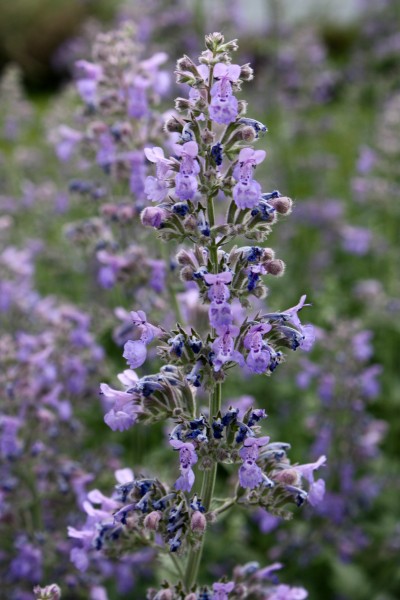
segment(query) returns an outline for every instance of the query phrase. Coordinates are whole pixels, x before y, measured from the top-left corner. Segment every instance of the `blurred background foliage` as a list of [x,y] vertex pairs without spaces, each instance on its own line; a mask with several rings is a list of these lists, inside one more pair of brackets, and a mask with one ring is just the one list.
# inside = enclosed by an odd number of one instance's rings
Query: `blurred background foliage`
[[[238,510],[226,516],[219,526],[220,535],[209,536],[207,543],[210,571],[202,576],[218,575],[228,565],[252,559],[264,562],[278,558],[285,563],[287,581],[299,582],[310,590],[310,599],[393,600],[400,597],[399,459],[400,455],[399,382],[400,301],[399,254],[400,211],[399,206],[400,112],[400,73],[399,3],[381,1],[335,2],[223,2],[150,0],[146,3],[103,0],[18,0],[0,3],[0,67],[5,74],[10,63],[21,68],[25,90],[10,103],[26,103],[26,123],[16,146],[12,136],[1,139],[0,194],[17,202],[15,245],[30,237],[42,238],[46,248],[38,258],[37,285],[42,294],[56,294],[87,308],[98,321],[100,342],[105,346],[111,373],[123,365],[119,349],[112,341],[110,316],[104,325],[104,306],[132,305],[116,290],[99,292],[87,276],[87,261],[63,236],[63,224],[95,213],[92,204],[70,200],[58,214],[54,209],[56,199],[68,196],[68,180],[47,142],[48,131],[67,107],[72,111],[76,100],[61,88],[72,76],[74,59],[88,58],[92,34],[128,17],[138,24],[138,36],[148,52],[162,49],[169,53],[171,69],[182,52],[197,55],[202,47],[202,37],[207,31],[222,30],[226,37],[240,38],[239,63],[251,62],[257,79],[243,90],[252,116],[267,124],[269,131],[263,141],[269,154],[259,178],[267,189],[278,189],[296,200],[293,215],[276,227],[269,243],[288,266],[284,277],[269,284],[272,307],[292,306],[304,290],[313,304],[307,318],[334,337],[340,323],[357,321],[360,330],[369,329],[373,335],[373,353],[368,363],[382,365],[380,394],[365,409],[370,416],[388,425],[377,455],[362,464],[362,469],[380,480],[377,496],[339,526],[339,539],[356,520],[367,540],[349,554],[325,532],[333,516],[312,514],[308,508],[289,522],[261,535],[256,521]],[[325,412],[318,388],[299,389],[295,381],[303,367],[298,357],[292,357],[273,378],[238,378],[225,387],[225,398],[251,393],[269,414],[268,433],[293,445],[292,460],[302,462],[314,460],[310,450],[317,434],[310,425],[311,416]],[[130,467],[138,463],[168,465],[160,446],[161,430],[112,435],[102,422],[101,413],[89,409],[82,415],[93,434],[86,442],[93,452],[102,443],[118,444]],[[340,373],[346,342],[336,351],[322,338],[313,352],[312,360]],[[348,250],[362,235],[351,227],[369,230],[368,244]],[[369,167],[361,163],[367,147],[374,157]],[[28,203],[29,185],[35,187],[37,198]],[[339,436],[349,435],[346,424],[338,425]],[[331,447],[332,463],[338,447]],[[2,105],[8,99],[3,86]]]

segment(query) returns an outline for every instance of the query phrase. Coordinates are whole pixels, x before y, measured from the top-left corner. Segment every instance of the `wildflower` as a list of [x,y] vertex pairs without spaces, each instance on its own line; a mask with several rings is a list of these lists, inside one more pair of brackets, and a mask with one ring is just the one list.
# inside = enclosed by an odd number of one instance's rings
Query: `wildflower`
[[198,187],[198,183],[196,175],[200,172],[200,167],[196,158],[198,155],[198,145],[194,140],[183,144],[182,146],[177,144],[174,145],[174,149],[177,156],[181,157],[180,171],[175,178],[175,194],[182,200],[190,200],[196,192]]
[[227,326],[223,326],[218,330],[219,335],[212,344],[212,349],[214,353],[213,362],[214,371],[218,372],[224,364],[231,361],[236,362],[242,367],[244,364],[244,360],[242,355],[239,351],[235,350],[235,339],[239,333],[239,328],[235,326],[229,325]]
[[153,147],[152,149],[148,148],[143,149],[147,159],[151,162],[156,164],[156,177],[148,176],[145,181],[144,191],[148,199],[154,202],[162,202],[168,193],[168,187],[167,183],[172,174],[171,168],[172,162],[164,157],[164,152],[162,148],[158,147]]
[[269,440],[269,437],[263,437],[259,438],[246,438],[239,453],[244,462],[239,469],[239,482],[242,487],[252,489],[261,484],[263,480],[263,474],[261,468],[255,463],[259,456],[259,448],[267,444]]
[[102,66],[83,60],[78,60],[75,64],[82,76],[78,78],[76,85],[79,93],[84,102],[91,108],[97,106],[97,90],[98,82],[102,79],[103,75]]
[[197,462],[198,458],[193,444],[189,442],[185,443],[178,440],[171,439],[170,444],[174,449],[179,450],[180,460],[180,467],[181,475],[175,483],[175,488],[183,491],[190,492],[194,484],[195,476],[191,467]]
[[253,208],[258,204],[262,192],[260,184],[253,179],[253,171],[257,165],[263,161],[267,153],[262,150],[254,150],[251,148],[245,148],[240,151],[238,159],[238,163],[235,168],[233,175],[238,182],[233,189],[233,197],[236,204],[240,209],[249,208]]
[[214,583],[213,586],[213,593],[212,600],[228,600],[228,594],[233,590],[235,586],[234,582],[230,582],[226,583]]
[[130,340],[124,344],[124,349],[123,356],[126,360],[128,364],[132,369],[136,368],[140,366],[145,362],[147,354],[146,344],[142,340],[138,340],[134,341]]
[[211,119],[218,123],[227,125],[235,121],[238,113],[238,102],[232,91],[232,83],[237,82],[240,76],[240,65],[227,65],[223,63],[217,63],[214,68],[214,78],[218,80],[213,84],[211,91],[211,102],[209,112]]
[[314,471],[326,463],[326,458],[323,454],[315,463],[308,463],[308,464],[290,467],[308,481],[309,485],[308,496],[309,503],[313,506],[321,502],[324,496],[325,486],[324,482],[321,478],[315,482],[314,479]]
[[271,355],[267,345],[263,341],[263,335],[271,331],[272,327],[270,324],[259,324],[251,327],[245,337],[243,342],[245,347],[250,351],[246,359],[246,363],[252,372],[257,373],[264,373],[270,364],[271,359]]

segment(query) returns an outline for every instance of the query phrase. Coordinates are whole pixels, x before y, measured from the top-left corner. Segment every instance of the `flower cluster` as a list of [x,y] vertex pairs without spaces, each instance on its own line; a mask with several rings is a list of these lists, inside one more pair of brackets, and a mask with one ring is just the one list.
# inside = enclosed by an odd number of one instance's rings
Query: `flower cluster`
[[[68,170],[74,169],[74,178],[70,181],[69,192],[75,197],[92,199],[101,204],[97,215],[68,225],[65,232],[69,240],[89,249],[96,256],[98,285],[107,290],[121,283],[128,294],[141,292],[151,298],[153,292],[160,294],[165,290],[169,266],[164,256],[148,251],[139,228],[137,216],[147,203],[145,188],[147,169],[143,149],[147,144],[157,142],[162,133],[163,120],[157,106],[169,88],[169,75],[162,68],[168,56],[160,52],[147,59],[141,59],[142,49],[136,41],[135,29],[128,23],[119,29],[103,34],[98,34],[93,45],[93,61],[78,60],[75,66],[77,91],[84,103],[83,113],[76,116],[72,126],[65,124],[53,128],[50,136],[58,157]],[[75,172],[82,171],[82,177],[77,180]],[[130,232],[135,232],[130,240]]]

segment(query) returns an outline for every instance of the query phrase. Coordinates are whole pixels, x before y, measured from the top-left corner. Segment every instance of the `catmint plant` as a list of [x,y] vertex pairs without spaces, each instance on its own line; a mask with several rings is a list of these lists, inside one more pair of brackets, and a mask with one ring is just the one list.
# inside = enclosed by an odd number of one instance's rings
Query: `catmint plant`
[[[125,343],[123,354],[128,368],[119,375],[120,390],[103,383],[100,391],[110,407],[104,419],[111,429],[122,431],[141,424],[169,421],[169,448],[175,455],[175,478],[168,484],[155,477],[126,469],[116,472],[117,485],[111,498],[92,494],[85,528],[69,530],[81,553],[119,553],[145,545],[168,557],[175,574],[158,589],[149,589],[148,599],[220,599],[249,597],[287,600],[307,597],[305,589],[276,584],[273,573],[281,564],[263,568],[253,563],[236,568],[231,576],[204,587],[198,581],[206,532],[221,514],[238,506],[252,510],[260,507],[285,518],[290,518],[289,505],[300,506],[309,499],[314,505],[323,498],[322,480],[315,481],[315,472],[326,463],[325,455],[309,465],[291,465],[288,456],[290,444],[273,440],[262,432],[261,423],[267,416],[265,410],[251,405],[244,412],[232,404],[222,409],[222,386],[232,369],[241,369],[247,376],[272,374],[283,361],[285,349],[309,351],[314,341],[313,326],[301,322],[300,313],[307,305],[305,296],[286,310],[252,309],[267,293],[264,278],[283,275],[284,263],[263,245],[279,215],[289,214],[292,202],[278,191],[264,192],[257,176],[257,166],[266,158],[266,151],[253,147],[262,141],[266,126],[246,115],[246,103],[237,97],[243,83],[254,78],[251,66],[232,63],[232,55],[237,49],[236,41],[226,42],[220,32],[206,36],[206,49],[195,64],[187,55],[177,62],[177,83],[185,85],[189,93],[175,100],[176,113],[167,118],[165,129],[178,135],[170,157],[160,146],[146,148],[146,158],[155,165],[155,173],[147,178],[144,190],[150,203],[141,212],[142,225],[155,229],[161,241],[182,244],[176,255],[181,279],[205,308],[208,317],[201,330],[178,321],[169,331],[136,306],[131,313],[133,336]],[[232,471],[232,483],[224,499],[216,496],[220,463]],[[141,375],[135,372],[146,363],[148,352],[155,347],[163,366],[154,374]],[[225,217],[216,218],[216,204],[225,207]],[[208,407],[202,404],[204,397],[208,398]],[[247,245],[236,245],[242,239]]]

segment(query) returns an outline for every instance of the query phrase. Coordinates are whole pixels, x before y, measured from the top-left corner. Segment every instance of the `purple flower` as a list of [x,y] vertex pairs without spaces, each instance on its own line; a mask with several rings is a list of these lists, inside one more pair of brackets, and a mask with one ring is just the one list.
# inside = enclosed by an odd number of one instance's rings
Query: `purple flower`
[[241,69],[239,65],[227,65],[223,63],[217,63],[214,68],[214,78],[218,80],[213,84],[211,91],[211,102],[209,112],[211,119],[220,124],[228,124],[234,122],[238,113],[238,102],[232,92],[232,82],[236,82],[239,78]]
[[373,347],[371,343],[372,337],[373,335],[371,331],[367,330],[362,330],[354,335],[351,341],[353,354],[356,359],[360,361],[368,361],[373,355]]
[[281,584],[276,587],[272,594],[268,596],[268,600],[304,600],[308,595],[307,591],[303,588],[299,588],[297,587],[293,588],[287,585]]
[[223,303],[211,302],[209,309],[209,319],[211,327],[214,327],[218,332],[222,329],[231,325],[233,321],[233,317],[230,305],[224,301]]
[[361,388],[363,393],[369,398],[374,398],[378,396],[381,388],[380,383],[377,379],[382,371],[382,365],[373,365],[368,368],[362,372],[360,379]]
[[149,111],[146,89],[151,84],[148,80],[138,75],[134,80],[132,85],[129,86],[127,93],[128,115],[134,118],[139,119],[147,115]]
[[232,281],[233,276],[231,271],[224,271],[217,274],[211,274],[207,273],[202,276],[207,285],[211,286],[208,295],[209,299],[214,302],[218,304],[222,304],[228,300],[230,296],[230,292],[228,286]]
[[228,600],[228,594],[233,590],[235,586],[234,582],[229,582],[225,583],[214,583],[213,586],[213,593],[212,600]]
[[79,78],[76,83],[78,92],[85,103],[90,106],[97,106],[97,86],[103,75],[102,67],[93,63],[83,60],[78,60],[75,64],[83,76]]
[[134,194],[139,198],[143,198],[143,195],[145,191],[145,178],[146,170],[143,153],[140,151],[130,153],[131,170],[130,183],[130,191]]
[[55,135],[57,140],[55,148],[56,154],[59,160],[63,161],[68,161],[75,149],[77,145],[83,138],[83,134],[65,125],[61,125]]
[[239,469],[239,482],[242,487],[252,489],[260,485],[264,478],[262,469],[255,463],[259,456],[259,447],[266,445],[269,441],[269,437],[265,436],[260,438],[246,438],[242,447],[239,453],[244,462]]
[[18,456],[21,452],[22,448],[22,442],[17,438],[18,431],[22,425],[22,422],[20,418],[6,415],[0,415],[0,453],[3,458],[10,458]]
[[344,225],[341,230],[342,244],[343,249],[352,254],[362,256],[366,254],[370,249],[372,238],[372,232],[366,228],[350,226],[351,225]]
[[164,260],[157,260],[153,259],[148,261],[148,263],[151,269],[151,276],[149,280],[149,283],[153,290],[158,293],[162,293],[165,288],[166,272],[166,264]]
[[291,469],[295,470],[302,477],[307,480],[309,484],[308,497],[309,502],[314,506],[322,501],[324,496],[325,488],[325,484],[321,479],[316,482],[314,480],[314,471],[326,463],[326,456],[322,455],[315,463],[309,463],[304,465],[300,465],[291,467]]
[[220,334],[215,340],[212,345],[212,349],[215,354],[213,362],[214,371],[219,371],[224,364],[231,361],[236,362],[242,367],[244,364],[244,360],[242,354],[234,349],[235,339],[239,333],[239,328],[235,326],[229,325],[221,328],[218,333]]
[[197,462],[198,458],[193,443],[186,443],[171,438],[170,443],[174,449],[179,450],[180,460],[180,469],[181,475],[175,483],[175,488],[183,491],[190,492],[194,484],[195,476],[191,467]]
[[125,343],[124,348],[123,356],[126,360],[130,368],[134,369],[140,366],[145,362],[147,354],[146,344],[142,340],[138,340],[134,341],[130,340]]
[[302,336],[299,341],[297,345],[303,350],[308,351],[313,347],[315,340],[315,331],[313,326],[309,324],[303,326],[298,316],[298,312],[305,306],[309,306],[309,304],[305,304],[306,296],[307,295],[303,295],[300,299],[298,304],[284,311],[281,315],[285,321],[289,321],[295,327],[299,330]]
[[143,149],[147,159],[151,162],[156,164],[156,177],[150,176],[146,178],[144,190],[148,199],[154,202],[162,202],[168,193],[168,188],[167,181],[172,175],[171,167],[172,162],[164,157],[163,149],[159,147],[153,147],[152,149],[148,148]]
[[194,141],[189,141],[182,145],[174,144],[174,152],[181,158],[180,170],[175,179],[175,194],[182,200],[190,200],[196,192],[198,187],[198,183],[196,175],[200,172],[200,167],[196,158],[198,155],[198,144]]
[[234,170],[233,175],[238,182],[233,189],[233,198],[238,207],[242,209],[247,208],[254,208],[257,204],[261,195],[261,185],[253,179],[253,174],[255,166],[263,161],[267,152],[260,150],[255,150],[251,148],[245,148],[240,151],[237,164]]
[[244,347],[250,351],[245,362],[252,372],[260,374],[265,372],[269,365],[271,360],[271,355],[266,345],[263,341],[262,336],[270,331],[273,327],[269,324],[261,324],[255,325],[250,328],[244,339]]
[[159,229],[161,228],[166,220],[168,215],[167,211],[160,207],[150,206],[145,208],[141,213],[140,217],[143,225]]

